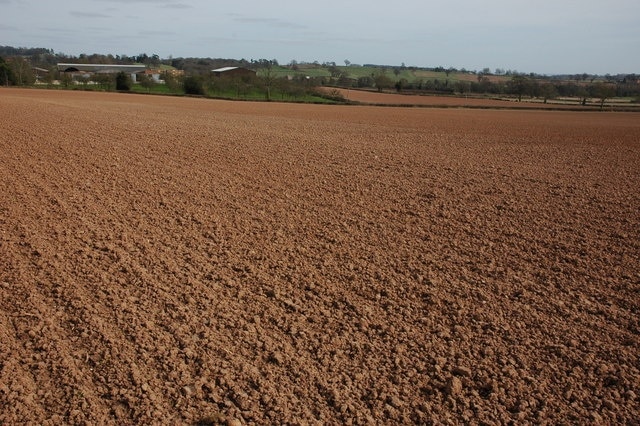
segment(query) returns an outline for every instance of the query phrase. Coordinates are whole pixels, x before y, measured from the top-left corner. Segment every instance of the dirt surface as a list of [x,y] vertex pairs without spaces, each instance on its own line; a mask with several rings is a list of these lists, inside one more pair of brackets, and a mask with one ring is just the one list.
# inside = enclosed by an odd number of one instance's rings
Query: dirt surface
[[132,95],[0,89],[0,424],[458,424],[462,423],[635,424],[640,416],[640,120],[636,114],[357,107],[238,102]]

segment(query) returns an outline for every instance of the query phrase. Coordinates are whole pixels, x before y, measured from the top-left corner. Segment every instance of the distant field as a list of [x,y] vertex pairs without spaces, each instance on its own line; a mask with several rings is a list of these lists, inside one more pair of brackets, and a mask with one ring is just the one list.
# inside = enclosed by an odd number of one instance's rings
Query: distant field
[[[370,90],[341,89],[325,89],[329,90],[336,90],[347,100],[364,104],[379,105],[394,105],[444,107],[498,108],[499,109],[560,109],[585,110],[600,110],[599,100],[589,98],[586,105],[582,107],[580,98],[564,98],[549,100],[546,104],[540,99],[524,98],[520,103],[513,97],[454,96],[418,95],[386,92],[382,93]],[[640,112],[640,104],[634,103],[630,98],[611,98],[605,104],[605,110],[620,110]]]
[[[448,75],[444,72],[427,71],[425,70],[397,69],[397,74],[392,67],[337,66],[336,68],[349,77],[355,79],[362,77],[370,77],[380,73],[384,73],[394,80],[405,79],[410,83],[422,80],[433,80],[437,79],[443,81],[448,80],[452,82],[459,81],[477,81],[477,76],[473,74],[458,72],[452,72]],[[329,70],[325,67],[320,67],[309,65],[299,65],[297,71],[288,67],[274,67],[271,72],[277,76],[298,76],[321,77],[331,77]],[[504,76],[489,76],[491,80],[496,82],[501,81],[507,81],[511,78]],[[264,75],[264,71],[260,70],[259,75]]]

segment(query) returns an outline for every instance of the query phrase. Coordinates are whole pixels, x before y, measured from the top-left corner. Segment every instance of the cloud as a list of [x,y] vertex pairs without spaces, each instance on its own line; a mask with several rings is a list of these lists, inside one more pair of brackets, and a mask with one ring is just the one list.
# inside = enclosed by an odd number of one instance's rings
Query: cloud
[[170,35],[176,35],[177,33],[170,31],[149,30],[145,31],[140,31],[138,36],[149,37],[165,36]]
[[192,7],[193,6],[182,3],[172,3],[161,6],[164,8],[171,9],[191,9]]
[[154,4],[161,7],[166,8],[183,9],[187,9],[192,8],[192,6],[178,1],[172,0],[94,0],[96,1],[116,3],[123,3],[130,4],[134,3],[147,4]]
[[234,14],[230,14],[235,22],[250,24],[260,24],[265,25],[270,27],[288,29],[307,29],[307,26],[292,22],[281,20],[282,19],[272,18],[248,17],[240,15]]
[[144,6],[144,5],[153,6],[164,9],[183,10],[191,9],[194,7],[189,4],[180,1],[172,0],[93,0],[107,3],[111,3],[124,4],[131,5],[136,4]]
[[111,16],[105,14],[99,13],[83,12],[75,11],[71,11],[69,15],[80,18],[111,18]]
[[113,29],[109,27],[99,27],[92,26],[88,27],[85,27],[83,31],[91,31],[97,33],[113,32],[112,31]]
[[174,3],[174,1],[170,0],[94,0],[97,1],[116,3],[128,3],[126,4],[135,3],[153,3],[161,5],[164,4],[170,3]]
[[76,34],[76,30],[75,29],[67,28],[44,27],[40,27],[39,29],[48,33],[59,34],[75,35]]

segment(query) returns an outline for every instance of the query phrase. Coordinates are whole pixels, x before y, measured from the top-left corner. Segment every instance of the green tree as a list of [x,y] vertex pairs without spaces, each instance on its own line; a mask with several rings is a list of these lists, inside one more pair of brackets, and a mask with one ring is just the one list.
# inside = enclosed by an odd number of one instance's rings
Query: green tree
[[191,75],[192,76],[187,76],[184,80],[183,84],[184,92],[190,95],[198,95],[202,96],[205,95],[204,85],[202,80],[199,76]]
[[0,84],[2,85],[9,86],[10,82],[12,85],[14,80],[13,73],[11,68],[4,59],[5,58],[0,57]]
[[127,74],[121,71],[116,76],[116,90],[121,91],[130,91],[133,84],[131,77]]

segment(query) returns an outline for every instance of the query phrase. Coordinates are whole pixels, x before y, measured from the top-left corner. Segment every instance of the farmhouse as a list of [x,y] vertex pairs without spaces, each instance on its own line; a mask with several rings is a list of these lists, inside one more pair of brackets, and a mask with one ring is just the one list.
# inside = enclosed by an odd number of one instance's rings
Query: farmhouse
[[136,74],[145,72],[147,66],[143,65],[126,65],[104,64],[85,64],[63,63],[58,63],[57,66],[58,70],[62,72],[69,73],[72,75],[81,74],[79,75],[114,73],[124,72],[131,75],[132,80],[136,82]]
[[220,78],[225,77],[242,77],[246,76],[251,77],[256,75],[256,71],[245,68],[239,67],[225,67],[212,70],[213,75]]

